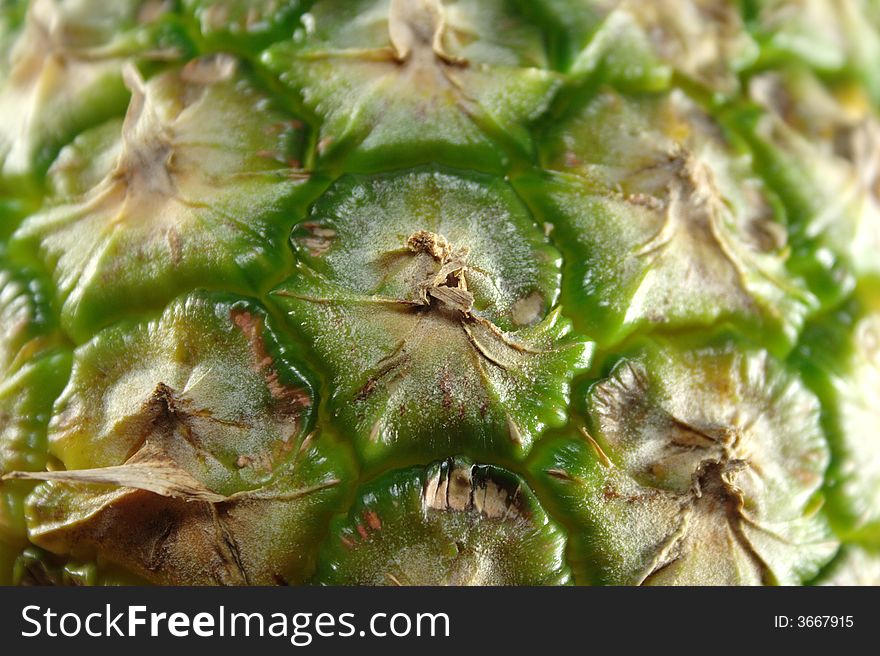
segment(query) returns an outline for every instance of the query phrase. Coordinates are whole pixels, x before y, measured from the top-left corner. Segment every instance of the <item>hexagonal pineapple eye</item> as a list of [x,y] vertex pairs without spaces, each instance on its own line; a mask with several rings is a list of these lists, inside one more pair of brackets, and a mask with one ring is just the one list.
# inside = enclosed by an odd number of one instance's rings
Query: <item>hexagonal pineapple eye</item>
[[548,518],[533,494],[520,478],[498,467],[474,464],[463,458],[454,458],[428,466],[390,472],[363,488],[349,514],[334,521],[327,547],[322,551],[315,580],[319,584],[344,585],[560,585],[572,582],[563,558],[565,539],[559,527]]
[[272,109],[271,104],[239,70],[239,63],[227,54],[193,60],[181,69],[167,71],[145,82],[135,67],[127,65],[124,76],[132,94],[125,120],[84,133],[64,151],[52,171],[53,187],[68,194],[25,222],[14,237],[22,249],[35,250],[55,276],[65,329],[79,340],[86,339],[92,331],[129,312],[160,305],[194,285],[215,285],[219,279],[228,290],[249,292],[266,272],[278,267],[285,259],[283,244],[295,193],[303,181],[294,169],[299,166],[297,134],[301,125],[285,113]]
[[299,271],[273,291],[273,297],[310,341],[331,375],[331,407],[366,461],[405,454],[441,456],[455,446],[489,453],[525,454],[544,427],[563,421],[570,374],[586,364],[591,345],[567,334],[569,327],[553,307],[558,285],[558,257],[507,184],[485,177],[425,169],[398,175],[342,178],[312,210],[312,217],[295,229],[293,239],[300,263]]
[[804,281],[789,271],[788,233],[770,193],[753,168],[747,152],[740,152],[721,125],[682,92],[632,97],[606,87],[550,129],[543,144],[545,165],[554,173],[522,182],[523,193],[533,198],[545,221],[556,225],[556,235],[566,256],[568,285],[562,301],[580,317],[592,337],[614,343],[633,331],[660,328],[690,328],[728,321],[784,352],[793,345],[807,315],[818,303]]
[[419,163],[436,160],[473,168],[498,170],[507,161],[503,148],[532,149],[524,124],[545,109],[560,77],[547,69],[542,34],[509,4],[500,0],[355,0],[323,0],[314,4],[306,15],[300,40],[275,45],[264,55],[264,62],[302,96],[303,102],[323,119],[318,150],[326,156],[348,154],[346,165],[349,172],[384,168],[384,162]]
[[314,395],[290,346],[273,328],[265,312],[257,303],[224,295],[199,292],[174,301],[159,318],[149,322],[116,324],[76,350],[74,372],[56,407],[49,430],[50,452],[66,469],[57,471],[10,473],[5,478],[45,480],[29,497],[26,516],[29,540],[51,551],[93,553],[154,583],[252,584],[302,581],[309,571],[321,526],[340,498],[342,483],[352,478],[345,447],[312,430]]
[[585,527],[572,536],[583,579],[615,584],[705,585],[764,584],[797,584],[812,578],[837,550],[837,542],[820,510],[823,501],[820,493],[829,459],[828,446],[819,424],[819,402],[798,379],[764,352],[738,348],[744,345],[734,341],[700,347],[671,343],[644,345],[620,361],[607,377],[591,387],[586,404],[591,421],[579,440],[550,442],[533,463],[538,473],[565,500],[565,506]]

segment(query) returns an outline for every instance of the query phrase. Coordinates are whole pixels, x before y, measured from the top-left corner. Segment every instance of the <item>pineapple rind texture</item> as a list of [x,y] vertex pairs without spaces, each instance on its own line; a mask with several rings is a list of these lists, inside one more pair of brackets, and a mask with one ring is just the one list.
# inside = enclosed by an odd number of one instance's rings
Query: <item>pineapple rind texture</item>
[[880,533],[880,451],[875,436],[880,384],[880,311],[876,285],[866,285],[857,289],[854,297],[843,307],[818,320],[804,332],[801,342],[793,358],[804,373],[805,379],[817,393],[826,399],[823,421],[833,457],[827,476],[828,500],[832,520],[838,533],[846,539],[876,544]]
[[876,584],[880,545],[880,98],[880,4],[870,0],[139,0],[0,0],[0,583],[77,585],[158,584],[479,584]]
[[819,508],[824,474],[829,462],[829,449],[820,425],[820,403],[801,381],[768,354],[733,339],[717,337],[707,344],[678,343],[660,338],[634,347],[610,366],[609,374],[589,387],[586,403],[587,421],[579,439],[542,445],[530,466],[576,518],[590,529],[574,536],[572,556],[581,567],[581,577],[597,575],[599,584],[794,584],[813,577],[839,546]]
[[[320,120],[318,155],[331,160],[343,156],[345,171],[366,171],[429,161],[439,161],[470,168],[486,167],[500,173],[510,165],[510,154],[528,152],[532,146],[524,124],[543,112],[561,81],[559,73],[548,69],[541,30],[516,11],[516,4],[502,0],[461,0],[447,7],[437,0],[323,0],[313,3],[302,40],[288,40],[272,46],[263,56],[264,64],[300,95],[304,106]],[[492,28],[503,22],[503,31]]]
[[[47,467],[47,426],[51,416],[53,401],[63,387],[71,366],[70,350],[59,330],[52,309],[51,292],[45,280],[33,269],[11,267],[0,255],[0,324],[2,331],[0,354],[0,418],[0,467],[4,471],[41,471]],[[0,491],[0,540],[22,546],[27,545],[27,531],[24,513],[25,496],[33,489],[33,483],[25,481],[6,481]]]
[[563,531],[550,520],[522,479],[498,467],[477,465],[461,457],[429,465],[388,472],[362,490],[348,514],[334,521],[313,582],[325,585],[563,585],[571,583],[571,575],[564,558],[565,538]]
[[257,291],[264,279],[289,259],[283,248],[287,235],[282,223],[294,210],[293,199],[303,180],[290,169],[298,164],[295,151],[297,123],[284,113],[273,111],[266,100],[237,75],[238,61],[223,54],[191,61],[180,69],[160,73],[146,82],[134,66],[126,66],[124,76],[132,97],[118,140],[98,156],[111,166],[99,174],[88,169],[81,150],[90,140],[62,150],[52,172],[72,179],[53,185],[63,191],[70,186],[73,196],[48,199],[47,208],[27,218],[12,237],[9,249],[34,253],[51,272],[61,297],[61,320],[68,333],[80,342],[98,328],[131,312],[161,306],[186,288],[210,285],[236,291]]
[[[570,325],[554,308],[559,286],[558,256],[509,186],[497,178],[430,169],[379,177],[345,177],[336,182],[313,207],[309,220],[294,230],[292,239],[298,262],[297,272],[270,293],[321,358],[332,389],[328,406],[368,467],[392,458],[438,456],[463,450],[488,456],[522,457],[545,427],[564,424],[569,379],[588,364],[592,344],[570,333]],[[491,221],[492,235],[484,230]]]
[[774,209],[777,202],[753,170],[748,152],[726,136],[722,127],[680,91],[630,99],[610,89],[602,89],[568,119],[555,123],[542,140],[544,173],[536,179],[522,181],[522,195],[534,199],[537,214],[556,227],[569,269],[569,298],[562,300],[583,323],[585,333],[612,343],[635,331],[646,332],[658,327],[686,329],[729,321],[784,352],[796,339],[806,314],[818,303],[804,284],[786,269],[788,246],[785,228]]
[[[277,334],[264,310],[255,302],[212,293],[197,292],[175,301],[155,320],[134,325],[118,324],[101,332],[75,351],[72,377],[56,403],[50,431],[49,452],[62,469],[33,476],[49,479],[31,494],[26,510],[31,541],[49,550],[78,552],[92,546],[104,559],[131,568],[137,575],[166,583],[301,583],[310,564],[308,547],[321,536],[321,527],[351,474],[347,449],[314,427],[314,393],[296,361],[295,349]],[[142,516],[134,526],[114,519],[121,512]],[[221,372],[223,384],[203,385]],[[154,390],[146,399],[139,392],[148,386]],[[116,439],[123,432],[129,441]]]
[[19,29],[1,44],[4,62],[0,69],[3,90],[0,94],[0,109],[5,117],[0,132],[0,160],[5,183],[22,185],[31,182],[50,164],[56,150],[70,138],[97,119],[113,116],[125,108],[128,101],[122,77],[123,64],[129,57],[142,54],[157,59],[168,59],[178,54],[178,49],[167,43],[155,27],[163,12],[162,2],[136,0],[120,0],[97,12],[92,3],[79,1],[35,0],[27,5],[25,17]]

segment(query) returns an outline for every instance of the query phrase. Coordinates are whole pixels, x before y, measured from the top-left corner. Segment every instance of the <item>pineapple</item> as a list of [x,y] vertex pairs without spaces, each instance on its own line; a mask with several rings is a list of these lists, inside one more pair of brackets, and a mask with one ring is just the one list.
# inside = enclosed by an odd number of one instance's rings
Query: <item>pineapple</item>
[[0,1],[0,582],[22,584],[615,585],[880,583],[880,78],[880,4],[873,0],[68,0]]

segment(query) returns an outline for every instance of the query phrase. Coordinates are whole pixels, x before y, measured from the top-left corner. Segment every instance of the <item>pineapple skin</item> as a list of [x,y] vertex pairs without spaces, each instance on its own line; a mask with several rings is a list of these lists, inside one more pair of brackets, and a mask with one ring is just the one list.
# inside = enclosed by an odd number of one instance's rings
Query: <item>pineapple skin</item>
[[880,583],[880,78],[880,3],[872,0],[144,0],[0,0],[0,584],[125,585],[772,585]]

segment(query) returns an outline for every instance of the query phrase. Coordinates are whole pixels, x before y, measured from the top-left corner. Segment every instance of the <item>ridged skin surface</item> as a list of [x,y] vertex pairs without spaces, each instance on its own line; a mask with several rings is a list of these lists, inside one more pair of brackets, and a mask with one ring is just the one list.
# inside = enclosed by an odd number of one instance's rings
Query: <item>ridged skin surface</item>
[[871,0],[142,0],[0,0],[0,584],[620,585],[877,584],[880,571],[880,85],[880,3]]

